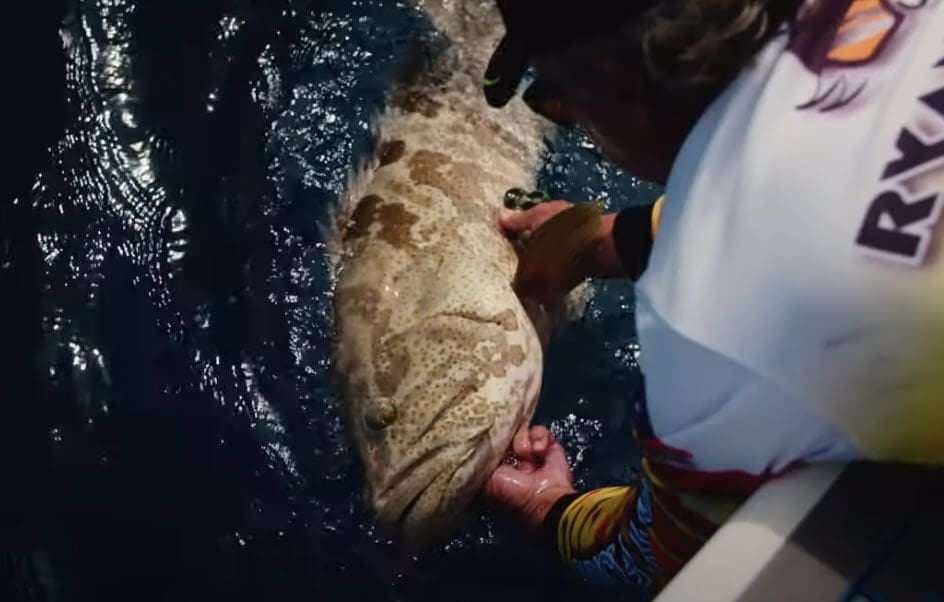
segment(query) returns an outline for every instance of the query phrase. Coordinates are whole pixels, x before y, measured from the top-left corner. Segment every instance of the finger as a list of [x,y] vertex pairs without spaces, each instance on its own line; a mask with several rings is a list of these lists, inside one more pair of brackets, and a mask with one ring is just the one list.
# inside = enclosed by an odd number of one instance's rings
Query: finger
[[501,212],[499,219],[499,225],[505,230],[511,232],[521,232],[531,229],[531,225],[533,218],[529,211],[514,211],[506,210]]
[[572,484],[572,470],[566,456],[566,450],[560,443],[555,441],[550,446],[544,458],[544,463],[542,469],[548,472],[553,472],[559,474]]
[[556,201],[554,202],[542,203],[530,209],[514,211],[505,211],[501,213],[499,221],[501,226],[508,231],[520,232],[533,230],[551,216],[562,210],[567,204]]
[[545,202],[525,211],[504,211],[500,214],[499,223],[502,228],[510,232],[522,233],[536,230],[546,221],[561,212],[572,206],[571,202],[560,200]]
[[526,497],[532,485],[531,481],[527,476],[508,466],[499,466],[486,483],[483,492],[486,502],[497,506],[514,507],[521,504]]
[[551,440],[551,433],[545,426],[535,426],[530,431],[530,436],[532,452],[535,457],[543,457],[547,451]]
[[486,503],[497,506],[502,506],[506,504],[509,497],[508,486],[508,477],[506,473],[506,467],[499,467],[487,481],[481,492]]
[[516,434],[512,443],[512,452],[522,461],[530,461],[532,456],[532,451],[529,430],[528,426],[523,426]]

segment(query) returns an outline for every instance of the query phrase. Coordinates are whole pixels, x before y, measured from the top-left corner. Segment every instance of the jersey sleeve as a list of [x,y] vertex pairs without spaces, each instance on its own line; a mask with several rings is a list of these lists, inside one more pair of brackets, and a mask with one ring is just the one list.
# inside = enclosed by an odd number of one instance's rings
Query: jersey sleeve
[[660,590],[697,551],[717,528],[716,524],[688,507],[681,498],[669,492],[654,491],[651,479],[644,474],[628,486],[606,487],[564,497],[556,504],[545,520],[545,533],[563,561],[585,580],[595,584],[628,584]]
[[660,198],[656,203],[642,206],[632,207],[623,210],[617,215],[613,227],[613,242],[625,270],[632,280],[638,279],[646,269],[661,215],[662,205],[664,201]]

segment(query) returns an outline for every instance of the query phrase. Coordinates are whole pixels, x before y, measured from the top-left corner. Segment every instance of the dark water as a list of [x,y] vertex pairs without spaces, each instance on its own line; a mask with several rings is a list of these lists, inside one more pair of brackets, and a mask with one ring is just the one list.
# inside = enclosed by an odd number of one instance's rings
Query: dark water
[[[73,0],[43,3],[6,24],[18,41],[16,106],[5,114],[15,152],[3,199],[0,281],[3,293],[3,525],[0,600],[554,600],[639,599],[638,593],[588,590],[570,578],[513,528],[489,517],[472,515],[462,533],[441,550],[415,559],[374,531],[361,509],[356,463],[343,438],[330,374],[331,300],[322,229],[352,166],[369,149],[371,119],[382,107],[384,89],[408,54],[422,51],[431,33],[423,17],[403,2],[324,0]],[[626,402],[637,380],[630,286],[616,282],[600,286],[586,318],[562,333],[551,353],[539,417],[565,441],[583,486],[619,483],[628,477],[636,459]],[[658,191],[609,168],[578,134],[556,140],[541,176],[542,187],[565,199],[605,198],[611,207],[653,199]]]

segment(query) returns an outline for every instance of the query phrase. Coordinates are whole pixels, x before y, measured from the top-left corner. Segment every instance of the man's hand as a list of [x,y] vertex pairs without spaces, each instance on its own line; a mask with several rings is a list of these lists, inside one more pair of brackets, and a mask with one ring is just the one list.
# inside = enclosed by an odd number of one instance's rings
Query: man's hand
[[537,529],[556,502],[563,496],[574,492],[572,473],[563,447],[544,426],[530,427],[525,426],[515,436],[512,445],[512,450],[517,459],[517,465],[503,464],[494,473],[486,485],[484,493],[489,503],[516,516],[530,528]]
[[539,203],[531,209],[522,211],[516,210],[503,210],[500,216],[499,223],[503,230],[507,232],[527,236],[534,232],[545,222],[561,212],[573,206],[569,201],[558,200]]
[[[504,210],[499,217],[499,225],[508,235],[529,236],[549,219],[573,206],[571,202],[560,200],[542,202],[529,210],[521,211]],[[596,277],[605,278],[627,276],[626,271],[614,245],[612,233],[616,214],[605,214],[601,220],[600,242],[589,259],[586,277]]]

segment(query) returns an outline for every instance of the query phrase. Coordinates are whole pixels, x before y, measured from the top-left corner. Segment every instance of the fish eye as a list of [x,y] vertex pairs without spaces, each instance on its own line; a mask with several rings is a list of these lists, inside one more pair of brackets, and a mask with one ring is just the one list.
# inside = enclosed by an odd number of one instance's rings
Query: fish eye
[[368,427],[373,430],[378,431],[382,430],[394,424],[398,417],[398,411],[396,403],[391,399],[376,400],[378,401],[368,411],[365,416],[365,421]]

